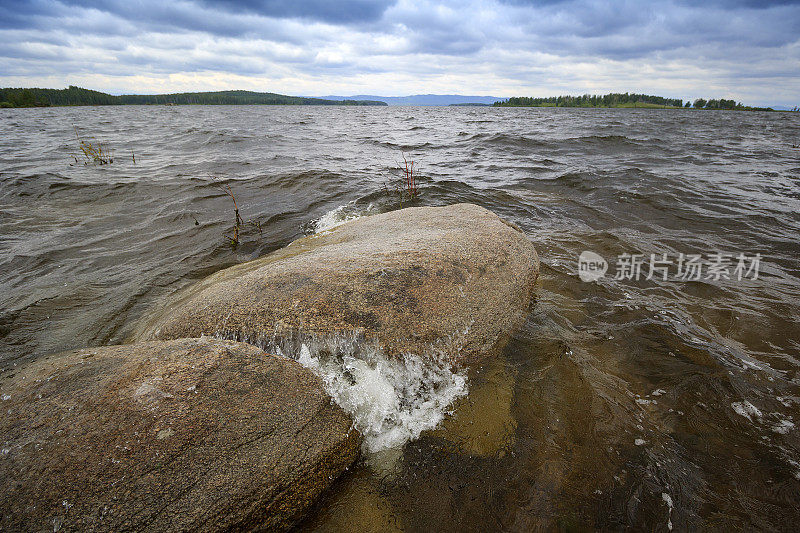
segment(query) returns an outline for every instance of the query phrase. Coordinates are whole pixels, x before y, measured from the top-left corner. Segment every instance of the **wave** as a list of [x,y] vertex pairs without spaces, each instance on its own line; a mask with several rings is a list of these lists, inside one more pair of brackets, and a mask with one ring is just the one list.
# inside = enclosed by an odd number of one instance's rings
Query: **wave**
[[474,142],[488,145],[492,145],[505,147],[528,148],[542,148],[550,146],[550,142],[535,139],[522,135],[503,133],[482,133],[473,135],[465,140],[468,142]]
[[365,207],[359,206],[354,202],[339,206],[327,212],[317,220],[313,221],[310,226],[314,233],[321,233],[332,229],[347,222],[369,214],[375,214],[377,210],[375,205],[371,203]]
[[589,135],[587,136],[581,136],[565,139],[564,142],[573,142],[604,146],[605,147],[618,147],[628,145],[634,145],[638,146],[643,141],[622,135]]
[[468,392],[467,369],[453,369],[445,354],[433,348],[424,356],[408,353],[393,357],[387,356],[378,344],[367,340],[355,333],[350,334],[316,335],[296,332],[285,336],[247,336],[218,334],[218,337],[253,344],[268,352],[293,359],[319,376],[332,400],[350,415],[356,428],[363,434],[363,450],[369,454],[402,448],[407,442],[417,439],[424,431],[436,428],[449,413],[454,401]]
[[339,336],[319,339],[308,339],[300,345],[299,350],[289,355],[322,378],[327,392],[352,417],[355,427],[364,435],[364,451],[371,453],[402,447],[405,443],[418,438],[422,432],[436,427],[444,418],[455,399],[468,393],[467,378],[464,370],[456,372],[442,359],[405,354],[400,358],[388,358],[379,347],[365,345],[357,339]]

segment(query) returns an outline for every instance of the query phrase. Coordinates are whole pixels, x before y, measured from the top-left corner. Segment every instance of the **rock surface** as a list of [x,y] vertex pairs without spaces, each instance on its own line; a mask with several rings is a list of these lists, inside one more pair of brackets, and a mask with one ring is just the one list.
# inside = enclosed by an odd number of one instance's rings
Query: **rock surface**
[[86,531],[281,530],[290,527],[321,492],[356,459],[362,439],[347,416],[323,390],[321,380],[296,362],[267,354],[255,347],[230,341],[204,339],[179,340],[76,350],[37,361],[0,380],[2,419],[0,425],[0,529],[4,531]]
[[136,335],[144,339],[168,339],[206,335],[243,341],[265,347],[277,340],[302,336],[354,335],[375,343],[390,356],[406,353],[443,355],[456,364],[470,364],[496,351],[500,340],[523,319],[528,309],[539,266],[536,250],[526,236],[488,210],[468,203],[441,207],[410,208],[357,219],[320,234],[305,237],[265,257],[220,271],[178,295],[167,307],[153,314]]

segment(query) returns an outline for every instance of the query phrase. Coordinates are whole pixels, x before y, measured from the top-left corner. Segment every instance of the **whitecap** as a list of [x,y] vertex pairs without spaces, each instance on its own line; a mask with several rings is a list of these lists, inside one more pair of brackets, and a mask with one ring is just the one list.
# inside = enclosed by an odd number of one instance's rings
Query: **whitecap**
[[374,205],[370,203],[367,207],[358,206],[353,202],[339,206],[325,213],[318,219],[311,224],[316,234],[321,233],[332,229],[347,222],[372,213],[375,209]]
[[792,421],[785,419],[781,419],[778,423],[774,424],[771,428],[773,432],[780,434],[786,435],[792,430],[794,429],[795,425]]
[[753,420],[752,417],[762,418],[762,414],[761,411],[748,401],[744,401],[742,402],[733,402],[731,405],[735,412],[751,421]]
[[327,393],[352,417],[355,427],[364,435],[364,451],[371,454],[401,447],[406,443],[419,437],[422,432],[436,428],[449,412],[455,399],[468,393],[466,370],[453,370],[444,356],[433,351],[425,356],[411,354],[389,357],[377,346],[358,338],[340,335],[324,337],[308,337],[273,347],[277,353],[292,358],[322,378]]

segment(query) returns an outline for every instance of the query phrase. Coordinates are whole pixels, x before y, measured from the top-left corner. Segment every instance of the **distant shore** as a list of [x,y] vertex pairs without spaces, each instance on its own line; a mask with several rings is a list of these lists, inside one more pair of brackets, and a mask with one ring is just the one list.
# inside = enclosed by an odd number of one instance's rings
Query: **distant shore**
[[533,97],[511,97],[507,101],[494,103],[494,107],[573,107],[596,108],[642,108],[665,109],[697,109],[720,110],[764,111],[776,111],[768,107],[758,107],[744,106],[741,102],[725,99],[697,99],[693,102],[679,99],[651,95],[631,93],[610,93],[605,95],[558,96],[541,98]]
[[113,95],[74,86],[64,89],[18,88],[0,88],[0,107],[7,108],[102,105],[333,105],[356,106],[387,106],[386,102],[367,100],[335,100],[290,96],[278,94],[247,91],[224,91],[183,93],[148,95]]
[[[31,88],[0,88],[0,108],[60,107],[71,106],[142,105],[296,105],[339,106],[436,105],[452,107],[551,107],[596,108],[682,109],[757,111],[798,111],[798,106],[791,109],[746,106],[736,100],[699,98],[693,101],[635,93],[611,93],[604,95],[595,95],[536,97],[513,97],[504,99],[482,96],[473,97],[456,95],[418,95],[406,97],[383,97],[363,95],[352,97],[314,97],[292,96],[274,93],[237,90],[146,95],[114,95],[70,85],[67,89]],[[484,101],[468,101],[472,98]]]

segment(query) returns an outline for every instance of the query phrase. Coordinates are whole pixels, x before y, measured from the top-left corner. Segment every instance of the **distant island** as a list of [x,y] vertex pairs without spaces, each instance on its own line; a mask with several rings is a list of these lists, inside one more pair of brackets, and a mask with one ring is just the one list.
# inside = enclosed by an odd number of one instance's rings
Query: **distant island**
[[756,111],[775,111],[768,107],[754,107],[746,106],[733,100],[719,99],[696,99],[693,103],[687,100],[685,104],[682,99],[667,98],[659,96],[631,93],[610,93],[605,95],[557,96],[540,98],[532,97],[512,97],[504,101],[497,101],[492,105],[496,107],[574,107],[597,108],[656,108],[679,109],[691,108],[700,109],[739,110]]
[[366,100],[331,100],[281,95],[282,94],[244,91],[223,91],[144,95],[122,95],[118,96],[73,86],[63,89],[21,88],[0,88],[0,107],[10,108],[29,107],[73,106],[122,105],[341,105],[364,106],[387,106],[386,102]]
[[388,96],[368,95],[362,94],[351,96],[334,96],[330,95],[320,96],[318,98],[338,100],[374,100],[386,102],[390,106],[448,106],[456,104],[466,104],[470,105],[479,104],[493,105],[496,101],[506,101],[505,97],[465,95],[445,94],[418,94],[406,96]]

